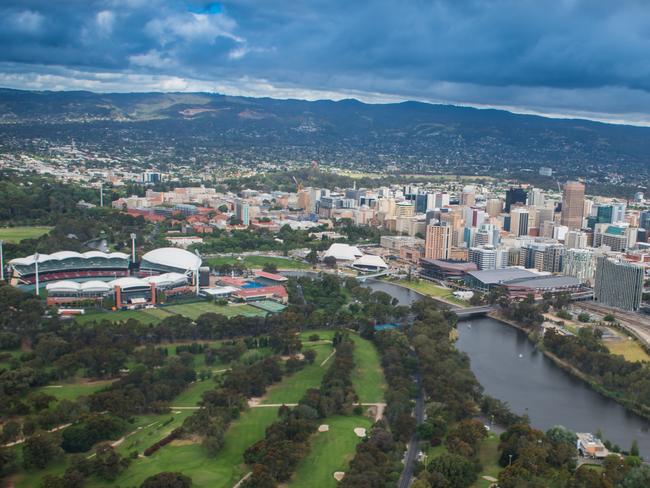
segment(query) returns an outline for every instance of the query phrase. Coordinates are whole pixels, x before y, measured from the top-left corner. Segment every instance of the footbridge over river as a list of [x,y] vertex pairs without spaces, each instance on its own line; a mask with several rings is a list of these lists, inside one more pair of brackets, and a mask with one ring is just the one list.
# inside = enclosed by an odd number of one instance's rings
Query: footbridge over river
[[475,306],[477,307],[461,308],[452,309],[461,320],[480,316],[484,316],[493,311],[495,309],[491,306]]

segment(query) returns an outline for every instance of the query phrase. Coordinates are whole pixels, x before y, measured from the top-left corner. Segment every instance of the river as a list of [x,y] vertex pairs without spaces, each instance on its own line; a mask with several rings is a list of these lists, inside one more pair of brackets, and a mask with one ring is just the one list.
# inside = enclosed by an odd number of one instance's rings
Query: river
[[[599,428],[606,438],[628,451],[633,441],[637,440],[641,454],[650,459],[650,422],[628,411],[618,403],[599,394],[586,384],[557,366],[534,347],[524,332],[488,317],[459,322],[458,326],[459,338],[456,346],[470,357],[472,370],[487,394],[508,403],[515,413],[528,415],[534,427],[545,430],[555,425],[562,425],[576,432],[596,432]],[[391,283],[370,278],[365,284],[374,290],[385,292],[396,298],[404,305],[409,305],[420,297],[419,293]],[[300,272],[291,274],[305,274]]]
[[[641,454],[650,457],[650,422],[628,411],[616,402],[597,393],[586,384],[557,366],[534,347],[524,332],[489,317],[459,322],[457,348],[470,356],[472,370],[487,394],[508,403],[516,414],[528,414],[534,427],[545,430],[555,425],[562,425],[576,432],[596,432],[599,428],[605,437],[625,450],[629,449],[634,439],[638,442]],[[369,280],[367,284],[375,290],[381,290],[397,298],[403,304],[409,304],[420,297],[418,293],[387,282]]]

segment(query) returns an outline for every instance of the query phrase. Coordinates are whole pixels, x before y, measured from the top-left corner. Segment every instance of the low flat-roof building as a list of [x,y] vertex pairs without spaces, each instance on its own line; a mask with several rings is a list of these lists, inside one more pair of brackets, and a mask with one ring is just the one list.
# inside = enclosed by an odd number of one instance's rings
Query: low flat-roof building
[[570,276],[537,276],[530,278],[521,278],[508,281],[502,284],[507,288],[510,298],[522,298],[532,294],[537,299],[541,298],[546,293],[552,293],[552,294],[565,292],[572,293],[579,292],[582,288],[582,284],[577,278]]
[[531,279],[540,275],[524,268],[514,267],[499,269],[492,270],[470,271],[466,275],[465,280],[468,286],[474,289],[486,292],[497,286],[500,286],[509,281],[522,278]]
[[439,280],[463,280],[468,273],[478,270],[476,264],[472,262],[424,258],[420,258],[420,274],[426,277]]

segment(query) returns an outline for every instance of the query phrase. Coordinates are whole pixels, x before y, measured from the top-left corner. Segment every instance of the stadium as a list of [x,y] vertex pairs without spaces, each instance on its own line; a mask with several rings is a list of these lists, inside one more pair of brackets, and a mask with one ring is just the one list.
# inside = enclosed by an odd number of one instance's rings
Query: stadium
[[10,284],[26,290],[33,290],[39,292],[44,287],[47,293],[47,302],[51,305],[69,304],[92,301],[97,302],[112,301],[117,309],[159,304],[162,293],[166,297],[189,294],[198,291],[199,272],[202,262],[200,257],[182,249],[174,248],[159,248],[144,254],[140,263],[133,263],[127,254],[117,252],[111,253],[92,251],[81,253],[66,251],[49,254],[32,255],[24,258],[15,258],[9,262],[11,273]]

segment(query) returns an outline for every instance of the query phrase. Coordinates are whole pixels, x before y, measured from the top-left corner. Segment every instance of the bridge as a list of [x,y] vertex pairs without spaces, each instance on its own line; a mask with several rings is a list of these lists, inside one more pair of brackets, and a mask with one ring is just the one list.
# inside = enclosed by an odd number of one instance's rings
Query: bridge
[[460,320],[467,319],[473,317],[483,316],[494,310],[493,306],[478,306],[474,307],[453,309],[456,314]]
[[393,274],[392,272],[388,270],[384,270],[373,274],[359,275],[354,278],[363,283],[364,282],[368,279],[371,278],[377,278],[385,276],[388,276]]

